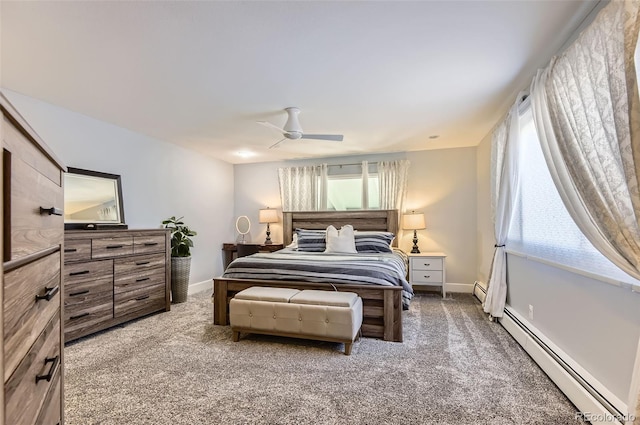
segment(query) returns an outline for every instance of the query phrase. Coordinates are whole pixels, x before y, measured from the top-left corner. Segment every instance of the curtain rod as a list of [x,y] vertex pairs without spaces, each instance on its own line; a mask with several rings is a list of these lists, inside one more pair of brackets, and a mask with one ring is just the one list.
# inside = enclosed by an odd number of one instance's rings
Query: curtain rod
[[[353,166],[361,166],[362,164],[362,162],[358,163],[354,163],[338,164],[327,164],[328,167],[334,167]],[[376,162],[368,162],[368,165],[376,165],[378,164],[377,160]]]

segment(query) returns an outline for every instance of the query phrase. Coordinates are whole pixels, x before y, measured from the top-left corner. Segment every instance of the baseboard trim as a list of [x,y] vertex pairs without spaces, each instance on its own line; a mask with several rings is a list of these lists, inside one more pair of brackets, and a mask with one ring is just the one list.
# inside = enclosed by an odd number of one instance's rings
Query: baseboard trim
[[[535,334],[540,332],[508,305],[503,317],[499,319],[500,324],[504,327],[580,411],[581,412],[589,412],[592,424],[622,424],[617,418],[624,418],[622,411],[626,410],[626,406],[591,376],[586,379],[581,375],[589,375],[557,347],[548,345],[543,339]],[[483,293],[484,288],[478,290]],[[594,386],[588,382],[595,382]]]
[[213,287],[212,280],[207,280],[195,283],[189,285],[188,290],[188,295],[192,295],[207,290],[213,290]]
[[447,293],[473,293],[474,288],[474,284],[458,283],[447,283],[446,282],[445,287]]

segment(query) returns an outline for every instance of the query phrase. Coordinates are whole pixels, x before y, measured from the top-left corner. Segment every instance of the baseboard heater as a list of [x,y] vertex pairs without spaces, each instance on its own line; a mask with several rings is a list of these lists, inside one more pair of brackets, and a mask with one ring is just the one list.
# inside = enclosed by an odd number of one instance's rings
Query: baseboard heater
[[[617,424],[622,424],[616,419],[625,417],[625,413],[622,412],[586,380],[560,356],[524,324],[513,311],[507,306],[504,311],[505,315],[500,319],[500,323],[525,350],[530,356],[581,412],[590,412],[594,418],[602,418],[602,421],[594,421],[590,423]],[[486,289],[476,281],[473,292],[477,299],[483,302],[486,297]],[[535,348],[528,346],[526,337],[535,344]],[[547,359],[542,358],[541,355],[546,355]]]

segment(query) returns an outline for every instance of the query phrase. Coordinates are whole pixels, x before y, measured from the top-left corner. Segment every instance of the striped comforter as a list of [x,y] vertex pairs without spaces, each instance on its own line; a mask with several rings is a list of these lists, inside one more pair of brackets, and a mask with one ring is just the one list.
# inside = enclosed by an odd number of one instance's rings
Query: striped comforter
[[406,279],[406,254],[396,249],[393,253],[374,253],[340,254],[301,252],[290,249],[284,249],[273,253],[260,253],[236,259],[229,265],[224,274],[223,278],[267,280],[290,280],[340,284],[367,284],[403,287],[403,307],[408,309],[409,303],[413,296],[413,291]]

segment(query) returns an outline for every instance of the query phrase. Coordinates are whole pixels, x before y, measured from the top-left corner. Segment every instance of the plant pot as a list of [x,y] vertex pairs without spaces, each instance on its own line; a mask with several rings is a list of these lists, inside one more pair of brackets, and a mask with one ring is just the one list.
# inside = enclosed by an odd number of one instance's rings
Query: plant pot
[[171,283],[172,303],[181,303],[187,300],[189,281],[191,258],[190,256],[188,257],[171,257]]

